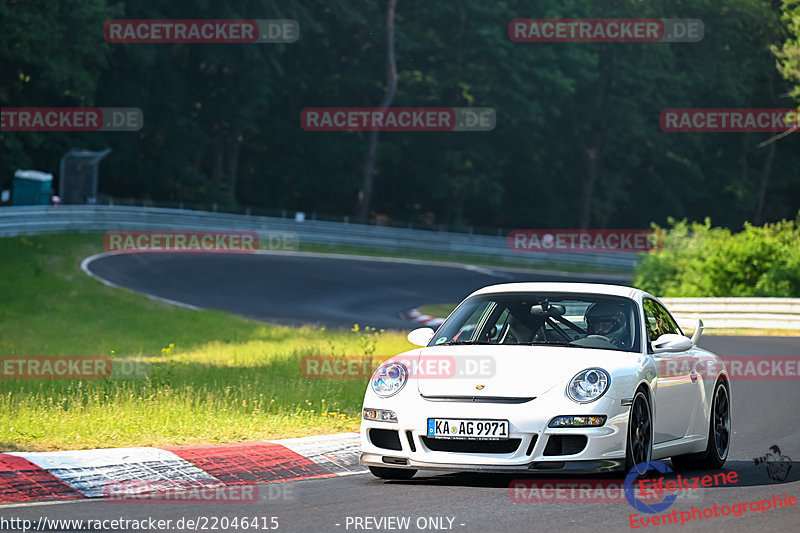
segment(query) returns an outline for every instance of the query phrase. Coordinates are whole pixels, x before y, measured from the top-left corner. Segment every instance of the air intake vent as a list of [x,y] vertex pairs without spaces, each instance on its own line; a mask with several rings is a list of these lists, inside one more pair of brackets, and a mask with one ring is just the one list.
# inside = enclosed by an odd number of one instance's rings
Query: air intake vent
[[398,432],[397,430],[381,429],[373,428],[369,430],[369,438],[372,444],[380,448],[399,451],[403,449],[402,448]]
[[384,456],[382,457],[382,461],[387,464],[401,465],[406,466],[408,465],[408,460],[404,458]]
[[544,456],[569,455],[573,455],[581,452],[587,446],[588,438],[584,435],[550,435],[544,451]]
[[519,438],[504,440],[487,441],[475,440],[437,439],[424,436],[421,439],[424,445],[432,451],[439,451],[461,453],[477,453],[500,454],[507,454],[515,452],[519,448],[521,441]]

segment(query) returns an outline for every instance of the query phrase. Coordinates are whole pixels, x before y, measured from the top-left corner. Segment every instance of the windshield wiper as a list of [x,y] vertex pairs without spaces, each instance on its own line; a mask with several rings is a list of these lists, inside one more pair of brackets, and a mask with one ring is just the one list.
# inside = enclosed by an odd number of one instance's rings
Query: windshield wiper
[[487,341],[471,340],[468,341],[452,341],[443,343],[438,345],[438,346],[461,345],[489,345],[494,344]]
[[532,346],[537,345],[543,344],[541,345],[555,345],[569,347],[573,347],[584,348],[585,346],[571,344],[572,340],[568,343],[563,341],[532,341],[525,344]]

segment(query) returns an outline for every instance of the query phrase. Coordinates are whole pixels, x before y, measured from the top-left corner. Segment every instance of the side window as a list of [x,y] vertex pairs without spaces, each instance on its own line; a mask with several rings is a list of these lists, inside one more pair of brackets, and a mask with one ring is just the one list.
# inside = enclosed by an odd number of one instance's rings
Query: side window
[[454,341],[462,341],[473,340],[477,335],[477,328],[486,315],[496,306],[492,301],[485,301],[476,306],[468,318],[464,322],[459,331],[453,338]]
[[655,312],[654,309],[654,302],[648,298],[643,301],[643,305],[645,316],[645,324],[649,341],[654,341],[659,337]]
[[669,313],[663,306],[656,302],[654,302],[654,306],[658,311],[660,317],[663,324],[663,329],[662,334],[667,333],[674,334],[683,335],[683,333]]
[[663,334],[682,334],[680,329],[664,307],[653,300],[649,299],[645,299],[643,303],[647,333],[650,341],[654,341]]

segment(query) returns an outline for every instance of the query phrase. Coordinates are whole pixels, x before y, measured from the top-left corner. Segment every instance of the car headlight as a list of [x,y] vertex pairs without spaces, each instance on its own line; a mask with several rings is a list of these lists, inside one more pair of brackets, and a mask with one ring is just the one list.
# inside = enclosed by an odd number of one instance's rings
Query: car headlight
[[371,386],[373,391],[378,395],[382,397],[389,397],[398,393],[404,386],[408,378],[408,369],[403,363],[397,362],[388,362],[380,366],[375,372],[371,380]]
[[603,426],[607,419],[607,415],[589,415],[585,416],[577,415],[571,415],[569,416],[559,416],[552,419],[548,425],[549,428],[578,427],[596,427]]
[[567,394],[570,399],[579,403],[588,403],[596,400],[602,396],[607,390],[610,384],[610,376],[606,371],[598,368],[591,368],[582,371],[572,378],[567,388]]
[[363,418],[366,420],[374,420],[379,421],[397,423],[397,416],[395,412],[391,410],[381,409],[367,408],[363,408]]

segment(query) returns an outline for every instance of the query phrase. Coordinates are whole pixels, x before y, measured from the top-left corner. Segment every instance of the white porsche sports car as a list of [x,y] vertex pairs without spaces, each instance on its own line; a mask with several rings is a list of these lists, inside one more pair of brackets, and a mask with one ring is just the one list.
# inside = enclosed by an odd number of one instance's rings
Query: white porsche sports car
[[644,472],[649,461],[671,457],[674,468],[720,468],[726,460],[730,444],[731,402],[729,379],[721,358],[696,346],[703,327],[699,320],[692,338],[687,338],[660,300],[643,291],[622,286],[576,283],[514,283],[485,287],[467,297],[435,332],[429,328],[414,329],[407,338],[420,347],[387,360],[376,370],[366,391],[362,413],[360,462],[379,478],[408,479],[420,469],[545,473],[630,471]]

